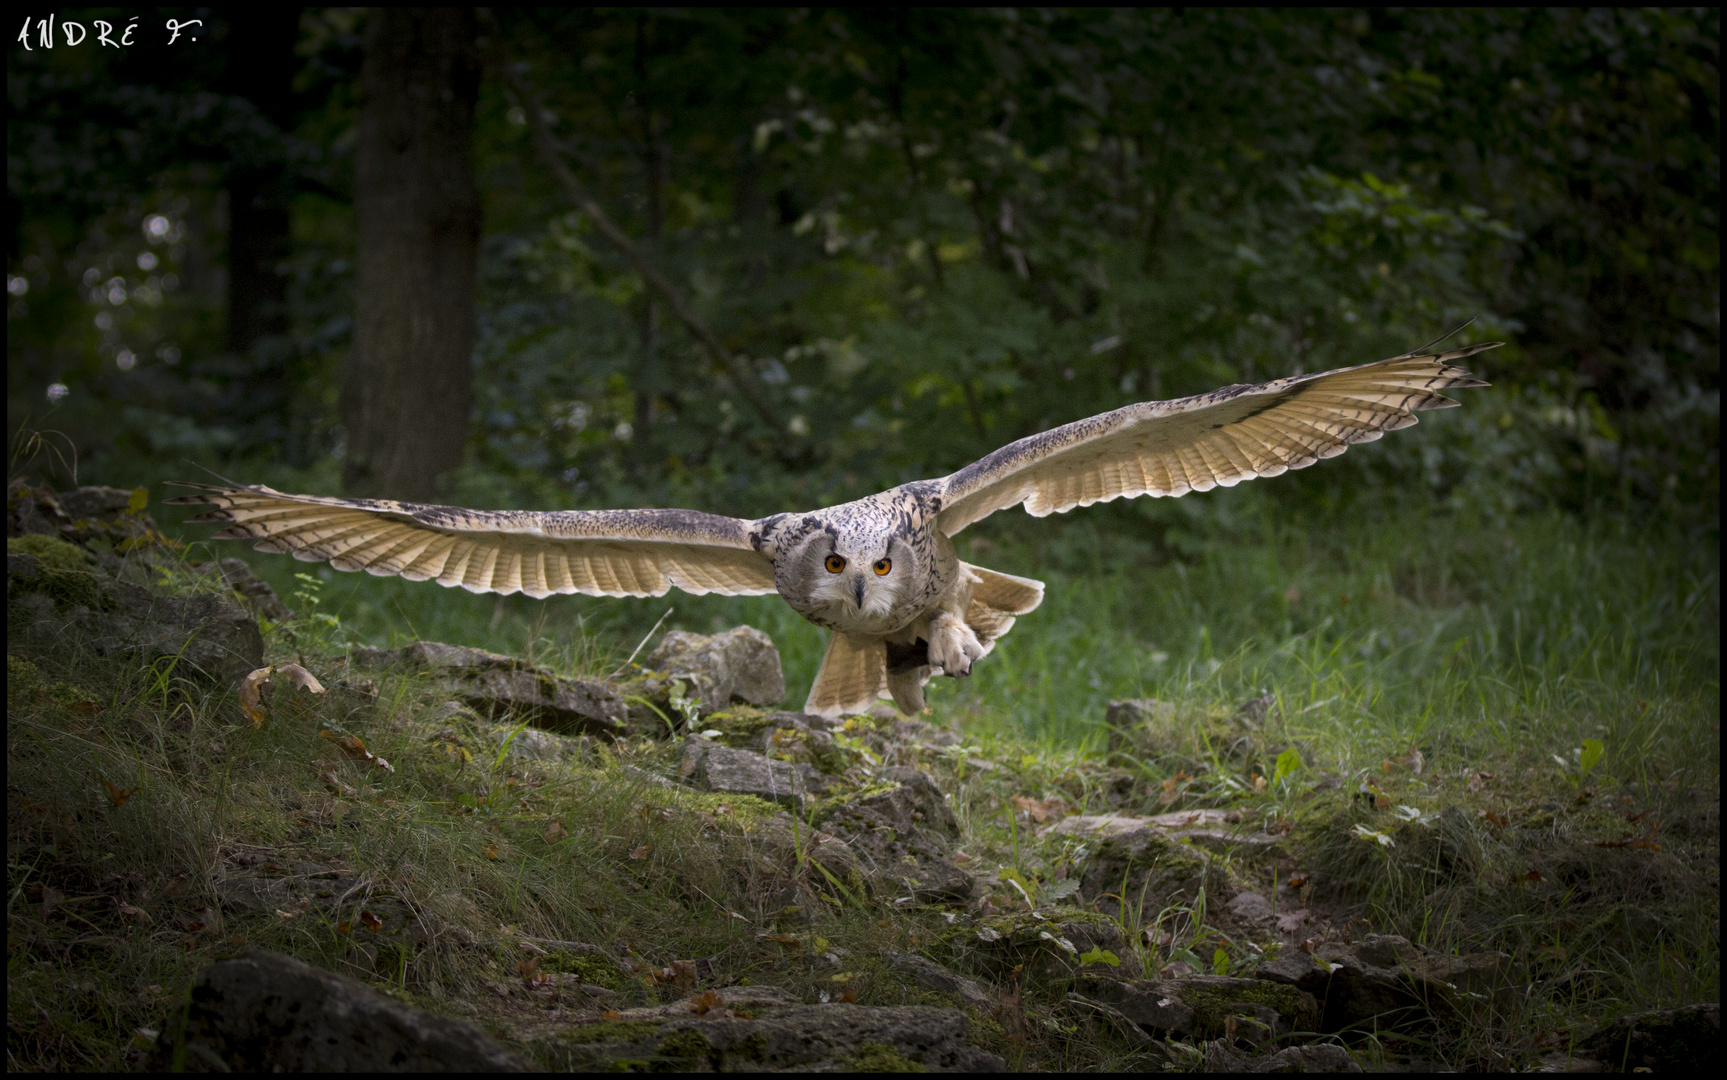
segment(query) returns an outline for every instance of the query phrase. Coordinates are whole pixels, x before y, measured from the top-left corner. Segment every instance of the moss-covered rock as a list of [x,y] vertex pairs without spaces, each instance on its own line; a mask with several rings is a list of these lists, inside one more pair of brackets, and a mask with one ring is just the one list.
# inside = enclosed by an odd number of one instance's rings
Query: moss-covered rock
[[101,587],[92,554],[78,546],[52,536],[33,534],[7,539],[7,555],[26,557],[16,560],[8,559],[9,600],[14,590],[23,593],[38,593],[49,597],[57,608],[80,606],[93,610],[110,610],[116,605]]
[[736,822],[745,832],[771,820],[785,818],[786,812],[774,803],[750,795],[724,792],[703,792],[679,788],[667,790],[666,795],[678,808],[708,815],[718,823]]
[[1168,905],[1195,902],[1202,888],[1213,903],[1222,900],[1227,882],[1208,854],[1147,825],[1100,839],[1088,856],[1083,867],[1080,896],[1103,911],[1118,917],[1129,908],[1152,914]]
[[641,1020],[621,1021],[602,1022],[584,1025],[563,1032],[560,1037],[561,1041],[574,1045],[605,1044],[631,1044],[650,1038],[658,1032],[664,1022],[657,1020]]
[[877,780],[855,788],[843,789],[818,801],[812,809],[811,823],[817,827],[821,827],[838,812],[852,804],[897,790],[900,785],[894,780]]
[[1093,973],[1082,982],[1082,993],[1111,1006],[1146,1031],[1166,1037],[1210,1039],[1226,1033],[1234,1017],[1237,1036],[1256,1043],[1293,1032],[1314,1031],[1321,1020],[1317,999],[1296,987],[1255,980],[1200,975],[1176,980],[1128,981]]
[[967,1044],[967,1018],[957,1010],[918,1006],[876,1007],[850,1004],[784,1006],[764,1016],[710,1015],[700,1018],[691,1015],[659,1021],[622,1020],[584,1026],[537,1045],[541,1058],[554,1067],[581,1070],[711,1071],[761,1071],[803,1069],[906,1072],[1002,1070],[1002,1059]]
[[927,901],[969,899],[975,880],[970,873],[949,861],[953,842],[961,831],[945,796],[925,772],[897,766],[882,770],[880,779],[894,787],[868,794],[854,793],[824,816],[823,829],[845,840],[857,854],[860,865],[877,888]]
[[[1095,912],[1069,908],[1053,908],[1037,911],[1014,912],[986,918],[973,926],[957,928],[946,935],[943,942],[971,969],[993,980],[1010,980],[1016,968],[1027,982],[1040,983],[1071,978],[1087,970],[1107,966],[1112,973],[1127,978],[1136,978],[1142,973],[1137,959],[1128,946],[1114,917]],[[1105,952],[1117,960],[1112,966],[1100,957]],[[1083,959],[1089,954],[1097,959]]]
[[7,554],[29,554],[38,559],[48,571],[62,573],[67,572],[88,571],[95,563],[93,555],[81,547],[51,536],[35,534],[7,539]]
[[874,1043],[866,1043],[859,1047],[857,1052],[844,1064],[851,1071],[869,1073],[928,1073],[928,1068],[921,1063],[906,1057],[890,1046]]
[[1718,1004],[1711,1003],[1645,1013],[1615,1020],[1582,1041],[1578,1049],[1614,1070],[1707,1071],[1706,1062],[1714,1058],[1720,1039],[1720,1009]]
[[1243,1015],[1243,1006],[1268,1009],[1277,1014],[1283,1031],[1313,1031],[1319,1020],[1316,1000],[1310,995],[1291,986],[1255,980],[1208,976],[1195,976],[1162,984],[1194,1011],[1194,1034],[1202,1038],[1213,1038],[1224,1032],[1227,1017]]
[[719,731],[718,736],[708,736],[724,745],[736,748],[752,748],[763,732],[778,727],[777,714],[748,705],[736,705],[729,708],[704,716],[701,721],[705,729]]
[[76,686],[50,679],[35,665],[19,657],[7,654],[7,698],[9,708],[51,704],[64,707],[87,701],[90,695]]
[[540,959],[541,971],[573,974],[583,983],[600,986],[613,990],[623,990],[629,981],[616,963],[602,956],[565,949],[556,949]]

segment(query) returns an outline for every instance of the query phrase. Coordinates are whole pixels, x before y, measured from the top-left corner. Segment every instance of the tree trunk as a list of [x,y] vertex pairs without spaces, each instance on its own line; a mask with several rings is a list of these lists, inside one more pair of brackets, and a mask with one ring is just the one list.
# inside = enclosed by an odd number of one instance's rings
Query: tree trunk
[[463,460],[471,399],[480,205],[471,153],[480,71],[476,15],[472,8],[385,8],[371,12],[362,75],[363,96],[356,170],[358,297],[353,350],[343,374],[342,411],[348,437],[343,479],[345,491],[415,501],[433,500],[443,478]]

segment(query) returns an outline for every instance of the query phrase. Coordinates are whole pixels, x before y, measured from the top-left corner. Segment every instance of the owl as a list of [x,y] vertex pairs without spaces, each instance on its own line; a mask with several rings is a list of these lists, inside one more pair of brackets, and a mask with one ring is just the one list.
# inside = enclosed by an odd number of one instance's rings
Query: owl
[[925,709],[924,688],[934,674],[965,678],[1015,623],[1041,603],[1044,583],[967,563],[958,557],[952,538],[989,514],[1018,505],[1037,518],[1121,497],[1182,495],[1302,468],[1417,421],[1414,412],[1458,405],[1440,390],[1486,386],[1456,364],[1502,343],[1491,342],[1445,351],[1421,350],[1375,363],[1219,390],[1178,400],[1134,404],[1020,439],[943,478],[920,480],[833,507],[746,520],[687,510],[486,511],[391,501],[284,494],[266,487],[184,484],[198,492],[172,501],[213,507],[192,521],[223,524],[215,538],[251,540],[255,548],[336,567],[494,593],[660,596],[674,586],[693,594],[778,594],[805,619],[829,631],[827,646],[804,710],[829,717],[862,711],[883,697],[908,714]]

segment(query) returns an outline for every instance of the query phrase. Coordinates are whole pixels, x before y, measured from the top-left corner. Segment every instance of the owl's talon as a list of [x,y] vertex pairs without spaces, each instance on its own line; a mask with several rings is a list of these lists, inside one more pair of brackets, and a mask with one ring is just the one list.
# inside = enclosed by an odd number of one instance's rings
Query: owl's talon
[[930,627],[929,654],[931,661],[941,667],[944,674],[962,679],[970,674],[973,661],[983,655],[984,648],[968,625],[956,617],[944,614],[933,620]]

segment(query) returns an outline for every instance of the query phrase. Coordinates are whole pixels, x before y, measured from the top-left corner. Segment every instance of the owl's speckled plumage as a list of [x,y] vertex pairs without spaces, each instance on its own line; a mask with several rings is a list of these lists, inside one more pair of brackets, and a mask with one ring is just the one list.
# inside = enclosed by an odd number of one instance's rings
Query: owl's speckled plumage
[[1021,439],[942,479],[917,481],[839,506],[748,521],[687,510],[485,511],[389,501],[282,494],[267,488],[188,484],[200,493],[173,501],[214,507],[196,520],[223,523],[217,538],[250,539],[256,548],[379,575],[398,575],[478,592],[658,596],[671,588],[736,595],[778,592],[800,615],[833,633],[805,710],[831,716],[861,710],[878,696],[889,696],[906,712],[923,709],[923,686],[935,672],[962,677],[1016,621],[1041,603],[1043,584],[960,562],[950,538],[989,513],[1019,504],[1036,517],[1125,496],[1175,496],[1301,468],[1415,422],[1415,411],[1456,406],[1443,389],[1487,385],[1453,364],[1500,342],[1435,353],[1420,351],[1368,365],[1220,390],[1175,401],[1135,404]]

